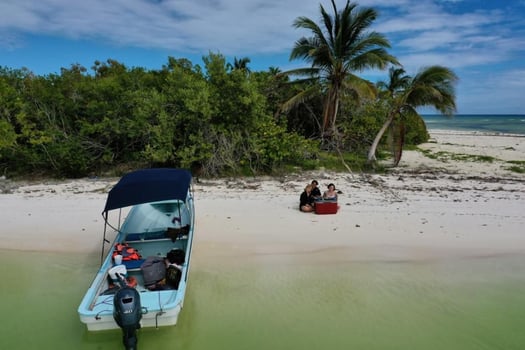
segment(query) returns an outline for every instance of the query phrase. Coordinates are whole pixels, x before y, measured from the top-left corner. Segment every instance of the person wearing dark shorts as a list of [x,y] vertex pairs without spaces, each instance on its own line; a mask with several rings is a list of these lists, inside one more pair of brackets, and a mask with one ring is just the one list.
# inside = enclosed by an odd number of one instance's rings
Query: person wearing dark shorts
[[314,211],[315,199],[311,194],[312,189],[312,185],[310,184],[305,187],[305,188],[303,192],[301,193],[300,198],[300,203],[299,207],[300,211],[305,212],[310,212]]

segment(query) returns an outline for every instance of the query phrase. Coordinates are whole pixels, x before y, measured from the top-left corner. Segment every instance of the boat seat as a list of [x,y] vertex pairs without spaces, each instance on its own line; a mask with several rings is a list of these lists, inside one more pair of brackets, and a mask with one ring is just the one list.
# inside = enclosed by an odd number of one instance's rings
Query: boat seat
[[126,235],[126,242],[139,241],[143,239],[143,237],[144,233],[130,233]]
[[132,260],[122,261],[122,263],[126,268],[127,271],[140,269],[141,265],[144,263],[145,259],[140,259],[136,260]]
[[163,231],[159,231],[147,232],[145,233],[144,238],[145,240],[162,239],[167,238],[166,234],[166,230],[161,230]]
[[128,233],[126,236],[125,241],[128,242],[138,241],[149,240],[163,239],[167,238],[166,234],[166,230],[159,230],[161,231],[156,231],[137,233]]

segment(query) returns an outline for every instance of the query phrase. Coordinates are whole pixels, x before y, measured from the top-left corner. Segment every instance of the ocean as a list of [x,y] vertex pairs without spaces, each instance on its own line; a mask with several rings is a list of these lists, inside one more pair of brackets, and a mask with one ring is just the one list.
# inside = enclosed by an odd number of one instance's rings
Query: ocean
[[512,134],[525,135],[525,115],[489,115],[459,114],[452,117],[447,117],[439,115],[422,115],[423,118],[429,130],[435,130],[474,131],[495,134]]

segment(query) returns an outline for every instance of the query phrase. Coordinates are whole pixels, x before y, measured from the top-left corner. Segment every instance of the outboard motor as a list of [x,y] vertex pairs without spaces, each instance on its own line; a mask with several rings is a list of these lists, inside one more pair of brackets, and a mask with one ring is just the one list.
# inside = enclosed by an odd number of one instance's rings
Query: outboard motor
[[114,297],[114,309],[113,316],[116,322],[123,332],[123,343],[126,350],[137,350],[137,343],[136,330],[140,328],[140,321],[142,317],[142,311],[139,293],[135,289],[125,285],[117,291]]

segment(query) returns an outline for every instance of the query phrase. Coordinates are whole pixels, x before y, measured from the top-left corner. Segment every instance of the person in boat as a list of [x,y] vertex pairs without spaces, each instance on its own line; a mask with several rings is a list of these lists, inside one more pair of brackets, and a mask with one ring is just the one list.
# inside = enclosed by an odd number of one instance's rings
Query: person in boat
[[[185,261],[185,252],[181,249],[172,249],[167,254],[165,258],[162,258],[154,256],[150,257],[154,262],[148,267],[142,267],[143,270],[149,268],[153,271],[158,271],[158,275],[162,275],[162,279],[150,284],[146,285],[146,288],[152,291],[178,289],[182,275],[183,265]],[[157,274],[157,272],[152,272],[148,275]],[[159,269],[166,269],[160,272]]]
[[315,204],[315,199],[312,195],[312,188],[313,188],[311,184],[308,184],[303,191],[300,196],[300,203],[299,207],[300,211],[305,212],[311,212],[314,210]]
[[326,200],[337,201],[337,197],[338,193],[337,192],[334,184],[332,183],[331,183],[327,186],[328,190],[323,193],[323,199]]
[[182,276],[182,270],[185,259],[185,254],[183,250],[179,249],[173,249],[167,254],[166,261],[166,271],[165,286],[170,289],[178,289],[179,284]]
[[316,200],[320,200],[322,196],[321,197],[321,192],[318,186],[318,181],[316,180],[312,180],[311,185],[312,187],[311,194],[315,201]]

